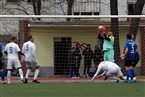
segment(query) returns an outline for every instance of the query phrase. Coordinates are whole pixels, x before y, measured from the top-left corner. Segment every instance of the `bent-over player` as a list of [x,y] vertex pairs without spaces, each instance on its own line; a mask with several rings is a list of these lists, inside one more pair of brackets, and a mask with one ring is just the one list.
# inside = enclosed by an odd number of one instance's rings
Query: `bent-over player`
[[[104,80],[107,80],[109,76],[110,77],[114,79],[118,81],[115,82],[119,82],[121,80],[119,79],[124,80],[124,77],[122,71],[121,73],[121,68],[115,63],[108,61],[102,61],[99,65],[97,70],[95,74],[91,80],[89,81],[93,81],[96,77],[100,77],[105,76]],[[119,76],[117,78],[114,76]]]

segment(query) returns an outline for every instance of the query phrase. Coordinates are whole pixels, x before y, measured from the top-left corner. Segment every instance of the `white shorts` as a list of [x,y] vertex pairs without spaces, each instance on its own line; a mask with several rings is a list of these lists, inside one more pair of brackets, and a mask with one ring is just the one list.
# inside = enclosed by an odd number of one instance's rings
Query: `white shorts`
[[118,77],[123,75],[123,73],[122,73],[120,68],[115,68],[113,69],[112,69],[108,71],[107,72],[106,74],[111,77],[114,76],[118,76]]
[[17,59],[8,59],[7,65],[7,69],[12,69],[13,67],[14,66],[17,70],[17,68],[21,68],[21,65],[19,60]]
[[38,62],[26,62],[26,67],[35,67],[40,66],[36,63]]

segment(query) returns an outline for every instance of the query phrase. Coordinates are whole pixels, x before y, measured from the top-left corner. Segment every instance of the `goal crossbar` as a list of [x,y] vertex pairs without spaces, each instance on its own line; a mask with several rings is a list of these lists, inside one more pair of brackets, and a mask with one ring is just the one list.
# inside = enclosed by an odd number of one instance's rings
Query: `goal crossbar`
[[145,18],[145,15],[0,15],[0,18]]

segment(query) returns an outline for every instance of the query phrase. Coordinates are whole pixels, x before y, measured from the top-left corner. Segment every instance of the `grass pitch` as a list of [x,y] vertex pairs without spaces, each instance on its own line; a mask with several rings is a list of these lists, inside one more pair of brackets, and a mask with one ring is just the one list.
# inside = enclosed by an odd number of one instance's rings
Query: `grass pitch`
[[0,97],[145,97],[145,83],[141,82],[135,83],[116,83],[109,82],[105,83],[42,83],[38,84],[30,83],[26,84],[20,83],[13,83],[9,85],[4,85],[0,84]]

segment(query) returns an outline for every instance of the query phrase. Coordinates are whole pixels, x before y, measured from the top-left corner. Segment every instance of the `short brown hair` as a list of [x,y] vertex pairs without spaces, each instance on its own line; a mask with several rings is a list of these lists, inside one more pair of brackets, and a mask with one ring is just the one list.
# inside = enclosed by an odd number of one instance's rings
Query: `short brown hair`
[[28,40],[32,39],[33,38],[31,34],[28,38]]
[[12,41],[16,39],[16,36],[12,35],[11,38]]

